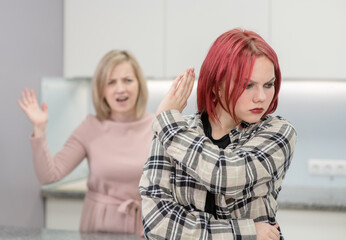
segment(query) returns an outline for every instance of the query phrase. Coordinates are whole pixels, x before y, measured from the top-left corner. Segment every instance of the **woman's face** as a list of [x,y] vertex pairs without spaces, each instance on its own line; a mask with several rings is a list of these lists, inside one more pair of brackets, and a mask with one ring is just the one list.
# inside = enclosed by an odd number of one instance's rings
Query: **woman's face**
[[106,82],[104,93],[105,99],[109,105],[111,109],[111,116],[117,118],[123,118],[132,117],[136,116],[136,104],[139,92],[139,83],[132,66],[129,62],[123,62],[116,66],[112,71],[109,77]]
[[255,61],[251,77],[249,82],[241,96],[239,98],[235,106],[235,114],[238,118],[239,123],[243,121],[250,123],[255,123],[259,121],[268,109],[273,99],[275,91],[274,83],[275,79],[275,75],[274,66],[272,62],[268,58],[264,56],[260,56]]

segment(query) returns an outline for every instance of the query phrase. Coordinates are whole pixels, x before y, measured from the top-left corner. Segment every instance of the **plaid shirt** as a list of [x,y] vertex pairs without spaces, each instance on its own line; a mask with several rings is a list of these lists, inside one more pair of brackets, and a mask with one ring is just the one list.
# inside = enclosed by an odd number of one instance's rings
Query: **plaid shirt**
[[[191,115],[184,117],[176,110],[169,110],[158,115],[153,124],[154,137],[149,158],[145,165],[139,188],[142,199],[142,209],[144,230],[146,239],[256,239],[256,230],[253,222],[276,223],[275,217],[277,209],[276,199],[281,188],[281,184],[292,158],[296,139],[296,132],[293,126],[287,121],[279,117],[267,116],[264,120],[254,124],[242,123],[242,127],[238,126],[229,133],[231,143],[226,149],[220,149],[205,136],[199,114]],[[207,190],[215,195],[216,211],[216,218],[205,211]]]

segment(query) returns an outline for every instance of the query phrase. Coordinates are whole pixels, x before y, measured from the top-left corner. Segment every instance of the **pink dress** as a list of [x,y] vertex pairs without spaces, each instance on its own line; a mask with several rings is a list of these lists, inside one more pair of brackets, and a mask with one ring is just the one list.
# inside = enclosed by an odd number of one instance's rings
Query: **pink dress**
[[143,166],[147,159],[153,135],[151,129],[151,125],[154,118],[154,114],[146,113],[141,119],[131,122],[117,122],[110,120],[99,121],[94,115],[89,115],[72,134],[65,144],[62,150],[53,157],[50,155],[46,140],[46,136],[32,137],[31,140],[34,158],[34,164],[36,173],[41,184],[47,184],[55,182],[61,179],[69,173],[87,156],[90,172],[87,183],[88,189],[86,194],[80,226],[80,231],[85,232],[98,232],[96,231],[133,233],[140,234],[143,230],[140,207],[141,200],[138,187],[142,171]]

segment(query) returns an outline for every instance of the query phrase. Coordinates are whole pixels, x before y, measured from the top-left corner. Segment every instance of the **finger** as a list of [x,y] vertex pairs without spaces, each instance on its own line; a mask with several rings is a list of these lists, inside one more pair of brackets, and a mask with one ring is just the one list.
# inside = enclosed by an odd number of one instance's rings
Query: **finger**
[[27,116],[28,116],[28,110],[26,106],[19,100],[17,100],[17,102],[20,107]]
[[46,102],[45,101],[42,105],[42,110],[43,112],[47,112],[48,110],[48,106]]
[[37,105],[38,105],[37,99],[35,93],[33,89],[32,88],[30,92],[32,103],[33,103]]
[[19,105],[22,110],[25,110],[25,106],[23,104],[20,100],[17,100],[18,105]]
[[26,107],[28,104],[27,98],[24,92],[22,92],[21,95],[22,101],[24,106]]
[[180,82],[182,77],[184,76],[182,74],[178,76],[173,82],[169,90],[170,93],[173,94],[175,93],[178,86]]
[[194,69],[192,67],[192,73],[191,71],[190,78],[188,84],[187,91],[188,89],[188,94],[186,95],[190,96],[191,93],[194,85],[195,77]]
[[189,69],[186,69],[184,74],[178,86],[176,93],[176,95],[183,96],[185,96],[186,92],[186,85],[189,74],[190,74]]
[[277,239],[281,238],[280,237],[280,233],[278,229],[277,230],[278,226],[277,224],[273,226],[272,231],[272,232],[276,238]]
[[27,101],[30,105],[32,102],[31,95],[28,89],[26,88],[25,87],[26,99],[27,97]]
[[191,94],[193,88],[194,78],[194,69],[192,68],[189,69],[189,74],[187,76],[186,82],[186,86],[184,87],[183,98],[182,100],[185,101],[187,101]]

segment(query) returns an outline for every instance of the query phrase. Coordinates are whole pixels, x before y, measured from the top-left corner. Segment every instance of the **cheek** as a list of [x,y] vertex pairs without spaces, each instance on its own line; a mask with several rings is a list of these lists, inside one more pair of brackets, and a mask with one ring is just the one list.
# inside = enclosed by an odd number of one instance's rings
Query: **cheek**
[[273,99],[275,94],[275,89],[272,89],[272,90],[268,92],[267,96],[267,100],[270,102],[272,102]]
[[139,92],[139,87],[138,83],[134,86],[133,91],[136,95],[138,98]]
[[249,91],[244,91],[242,95],[239,98],[237,102],[237,105],[244,106],[245,104],[245,106],[250,103],[252,102],[252,100],[253,96],[251,95]]

